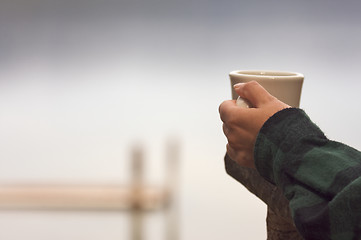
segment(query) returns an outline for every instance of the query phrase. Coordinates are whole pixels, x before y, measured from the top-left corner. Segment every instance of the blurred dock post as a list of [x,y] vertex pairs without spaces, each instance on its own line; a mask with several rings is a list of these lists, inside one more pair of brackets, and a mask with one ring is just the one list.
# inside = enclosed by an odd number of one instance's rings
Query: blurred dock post
[[165,210],[166,217],[165,218],[166,222],[165,235],[165,240],[179,240],[180,233],[179,232],[179,201],[180,195],[179,197],[180,188],[179,190],[180,180],[180,175],[179,171],[180,167],[180,146],[179,141],[175,138],[169,138],[166,144],[166,167],[167,165],[166,174],[166,188],[168,191],[169,198]]
[[133,197],[131,213],[131,240],[143,240],[143,217],[142,208],[141,204],[143,195],[142,196],[143,181],[144,155],[142,147],[138,145],[133,148],[131,161],[132,167],[132,179],[131,186],[133,194],[132,195]]

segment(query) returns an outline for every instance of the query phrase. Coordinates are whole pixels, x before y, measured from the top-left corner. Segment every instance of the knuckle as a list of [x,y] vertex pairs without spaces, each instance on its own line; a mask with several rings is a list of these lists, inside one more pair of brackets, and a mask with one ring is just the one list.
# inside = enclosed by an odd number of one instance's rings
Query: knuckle
[[226,136],[228,136],[229,132],[229,129],[227,125],[225,124],[223,124],[222,129],[223,127],[223,131]]
[[225,104],[226,106],[226,101],[223,101],[219,106],[218,110],[220,115],[222,115],[220,116],[224,115],[224,112],[226,107]]
[[230,146],[231,147],[234,149],[239,149],[241,146],[239,142],[238,136],[237,136],[234,134],[228,134],[230,135],[226,136],[228,141],[228,143]]
[[253,89],[255,89],[253,88],[259,84],[255,81],[253,80],[249,82],[248,82],[244,85],[244,89],[243,87],[244,92],[248,92],[252,90]]
[[222,110],[224,106],[225,101],[224,101],[219,105],[218,110],[218,111],[221,115],[222,111]]
[[259,85],[259,83],[257,81],[253,80],[245,84],[246,87],[253,87]]
[[230,127],[235,126],[237,126],[239,122],[239,120],[236,114],[229,114],[228,119],[227,117],[227,122]]
[[229,103],[230,101],[228,100],[223,102],[222,102],[219,107],[219,111],[220,117],[223,122],[228,122],[231,117],[232,116],[231,111],[229,107]]
[[238,148],[238,143],[237,145],[234,141],[230,141],[229,139],[228,144],[233,150],[239,149]]

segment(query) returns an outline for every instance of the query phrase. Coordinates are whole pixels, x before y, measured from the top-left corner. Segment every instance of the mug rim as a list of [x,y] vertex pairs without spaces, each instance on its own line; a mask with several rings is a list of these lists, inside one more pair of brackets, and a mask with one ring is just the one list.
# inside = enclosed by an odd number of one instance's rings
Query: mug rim
[[265,70],[236,70],[229,73],[230,76],[245,76],[249,77],[266,78],[273,78],[271,79],[280,78],[297,78],[302,77],[303,79],[304,75],[303,74],[296,72],[285,71]]

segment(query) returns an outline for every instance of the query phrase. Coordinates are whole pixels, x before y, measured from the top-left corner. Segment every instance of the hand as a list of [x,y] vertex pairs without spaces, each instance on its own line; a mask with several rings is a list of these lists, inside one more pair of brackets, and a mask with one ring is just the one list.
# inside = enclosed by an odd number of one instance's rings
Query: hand
[[251,103],[252,108],[244,108],[237,106],[235,100],[224,101],[219,108],[220,117],[223,122],[223,131],[228,141],[227,148],[227,152],[230,158],[232,159],[242,166],[253,168],[255,168],[254,157],[254,147],[258,133],[265,122],[273,115],[282,109],[290,107],[267,92],[259,83],[252,81],[252,82],[236,84],[234,88],[238,95]]

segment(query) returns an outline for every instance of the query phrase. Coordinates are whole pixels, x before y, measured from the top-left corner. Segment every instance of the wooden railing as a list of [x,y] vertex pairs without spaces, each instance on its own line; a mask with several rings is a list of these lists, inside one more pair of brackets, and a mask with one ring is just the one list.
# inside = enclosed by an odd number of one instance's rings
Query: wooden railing
[[144,173],[144,158],[143,149],[138,146],[133,149],[132,156],[132,180],[129,185],[105,185],[47,184],[23,183],[0,185],[0,209],[13,210],[88,210],[125,211],[129,212],[132,220],[131,231],[131,240],[139,240],[143,239],[143,212],[165,210],[165,237],[169,240],[178,240],[179,236],[178,227],[178,207],[177,198],[179,180],[178,182],[179,147],[177,141],[169,141],[166,150],[166,176],[163,186],[151,186],[146,184],[143,179]]

